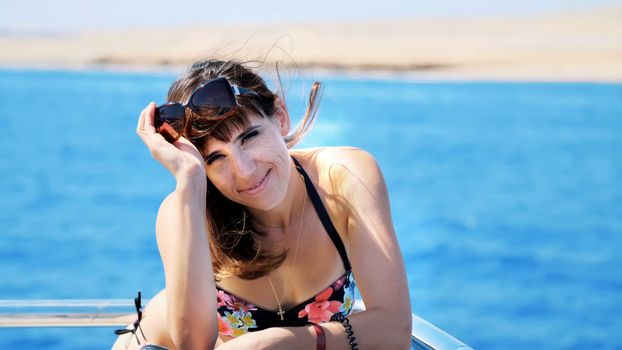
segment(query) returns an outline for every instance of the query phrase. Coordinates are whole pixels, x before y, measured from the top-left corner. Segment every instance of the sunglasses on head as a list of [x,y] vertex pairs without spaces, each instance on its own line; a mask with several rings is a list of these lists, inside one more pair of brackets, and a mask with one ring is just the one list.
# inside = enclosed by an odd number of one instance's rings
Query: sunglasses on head
[[235,96],[244,94],[259,96],[256,92],[249,89],[239,87],[236,85],[231,85],[225,78],[219,77],[208,81],[202,84],[193,91],[189,99],[188,103],[184,105],[180,103],[174,102],[167,103],[156,108],[154,122],[157,132],[161,134],[168,142],[172,143],[178,140],[181,135],[185,116],[185,109],[188,108],[194,112],[203,116],[208,116],[215,119],[222,119],[232,115],[237,112],[239,108]]

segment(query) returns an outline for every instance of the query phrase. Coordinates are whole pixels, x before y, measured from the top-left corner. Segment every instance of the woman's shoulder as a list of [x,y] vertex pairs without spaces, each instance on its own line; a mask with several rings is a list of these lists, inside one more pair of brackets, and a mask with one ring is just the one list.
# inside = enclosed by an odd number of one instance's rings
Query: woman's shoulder
[[372,164],[376,164],[374,157],[367,151],[357,147],[347,146],[337,146],[333,147],[320,147],[291,150],[291,155],[302,162],[312,166],[322,168],[340,166],[367,166]]
[[321,188],[328,192],[344,194],[344,190],[361,183],[365,183],[375,180],[380,174],[377,162],[371,153],[356,147],[340,146],[338,147],[330,147],[312,148],[292,150],[291,155],[300,161],[302,166],[309,172],[311,177],[316,179]]

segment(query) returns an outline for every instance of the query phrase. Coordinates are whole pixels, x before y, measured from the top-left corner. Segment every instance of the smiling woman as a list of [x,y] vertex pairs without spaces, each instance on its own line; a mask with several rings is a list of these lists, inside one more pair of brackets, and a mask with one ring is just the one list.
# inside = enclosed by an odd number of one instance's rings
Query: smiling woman
[[[314,84],[306,114],[298,128],[290,133],[290,117],[283,98],[269,90],[261,76],[243,64],[232,61],[207,60],[196,63],[170,87],[166,105],[149,104],[140,115],[136,131],[151,152],[177,179],[176,189],[161,203],[156,224],[156,238],[164,267],[166,288],[155,296],[146,307],[136,337],[120,336],[113,349],[135,349],[150,343],[173,349],[245,349],[251,347],[261,349],[344,349],[373,348],[406,349],[410,348],[411,312],[403,261],[392,224],[386,188],[381,172],[372,156],[362,150],[348,147],[291,149],[309,129],[315,115],[321,84]],[[351,314],[357,287],[366,306],[365,311]]]

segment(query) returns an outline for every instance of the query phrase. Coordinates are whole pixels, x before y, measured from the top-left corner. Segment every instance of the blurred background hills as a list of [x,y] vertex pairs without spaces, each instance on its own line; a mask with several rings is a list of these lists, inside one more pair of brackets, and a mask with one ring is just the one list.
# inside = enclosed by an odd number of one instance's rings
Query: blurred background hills
[[[200,58],[218,53],[231,56],[263,60],[267,52],[267,64],[279,59],[287,65],[297,64],[305,68],[385,73],[410,74],[417,78],[448,79],[587,81],[622,81],[622,4],[606,4],[597,6],[534,12],[518,11],[514,14],[503,12],[494,16],[481,11],[468,15],[432,13],[427,16],[417,15],[404,11],[405,15],[348,17],[337,19],[328,16],[321,19],[299,18],[253,19],[224,22],[209,20],[184,23],[93,26],[85,25],[44,27],[6,24],[0,27],[0,66],[66,68],[111,67],[125,69],[176,69]],[[176,16],[175,11],[171,9],[170,16]]]

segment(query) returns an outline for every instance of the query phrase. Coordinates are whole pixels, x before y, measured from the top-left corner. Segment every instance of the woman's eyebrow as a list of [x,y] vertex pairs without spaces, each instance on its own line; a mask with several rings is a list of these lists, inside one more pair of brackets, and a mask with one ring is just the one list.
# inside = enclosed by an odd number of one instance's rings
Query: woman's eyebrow
[[[235,138],[234,142],[238,141],[242,139],[247,135],[253,131],[261,127],[260,125],[253,125],[251,126],[242,132]],[[206,157],[206,159],[208,159],[215,155],[219,152],[219,150],[215,150],[215,151],[209,153]]]
[[242,139],[247,135],[253,131],[261,127],[259,126],[261,125],[254,125],[252,126],[251,126],[237,136],[234,142],[236,142]]

